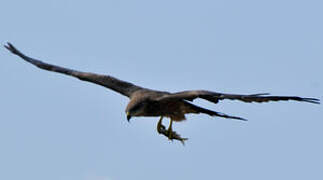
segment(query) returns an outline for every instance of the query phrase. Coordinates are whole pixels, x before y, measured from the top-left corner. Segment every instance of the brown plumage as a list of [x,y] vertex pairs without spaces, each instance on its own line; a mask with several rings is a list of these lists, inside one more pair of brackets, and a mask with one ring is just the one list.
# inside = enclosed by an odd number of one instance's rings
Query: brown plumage
[[[50,64],[28,57],[15,48],[12,44],[8,43],[5,47],[14,54],[17,55],[26,61],[42,69],[55,72],[61,73],[78,78],[78,79],[98,84],[115,91],[125,96],[129,97],[130,100],[126,108],[127,118],[129,121],[132,116],[155,116],[161,117],[157,127],[158,132],[166,136],[170,139],[175,139],[184,142],[187,138],[181,138],[176,132],[172,131],[172,121],[182,121],[186,119],[184,114],[195,113],[203,113],[212,116],[241,120],[246,120],[240,117],[231,116],[197,106],[189,102],[197,98],[204,99],[213,103],[218,103],[219,101],[227,99],[232,100],[239,100],[245,102],[257,102],[259,103],[271,101],[285,101],[290,100],[320,104],[319,99],[311,98],[304,98],[296,96],[271,96],[267,93],[246,95],[228,94],[214,92],[202,90],[188,91],[173,93],[153,90],[141,87],[125,81],[120,80],[111,76],[78,71]],[[171,119],[170,125],[167,130],[161,123],[163,117],[167,117]]]

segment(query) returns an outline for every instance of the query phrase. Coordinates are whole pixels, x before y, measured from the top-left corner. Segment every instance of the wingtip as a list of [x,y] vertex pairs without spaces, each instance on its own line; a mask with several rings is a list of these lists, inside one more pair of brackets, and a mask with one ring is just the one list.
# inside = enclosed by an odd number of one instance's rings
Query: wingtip
[[19,56],[23,58],[26,56],[18,50],[14,45],[9,42],[8,41],[6,45],[3,46],[12,53]]
[[240,117],[231,116],[227,118],[243,121],[249,121],[247,119]]
[[7,49],[10,50],[10,45],[12,45],[8,42],[3,46]]
[[245,121],[249,121],[247,119],[241,118],[237,118],[237,120]]
[[312,98],[303,98],[302,101],[315,104],[320,104],[320,99]]
[[10,42],[6,42],[8,43],[4,45],[5,48],[14,54],[17,54],[19,52]]

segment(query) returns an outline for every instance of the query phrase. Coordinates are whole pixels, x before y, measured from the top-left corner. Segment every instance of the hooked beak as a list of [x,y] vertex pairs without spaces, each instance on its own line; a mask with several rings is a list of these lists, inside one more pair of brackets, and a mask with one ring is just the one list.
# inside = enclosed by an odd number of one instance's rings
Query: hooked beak
[[127,121],[130,122],[131,116],[129,112],[126,113],[127,117]]

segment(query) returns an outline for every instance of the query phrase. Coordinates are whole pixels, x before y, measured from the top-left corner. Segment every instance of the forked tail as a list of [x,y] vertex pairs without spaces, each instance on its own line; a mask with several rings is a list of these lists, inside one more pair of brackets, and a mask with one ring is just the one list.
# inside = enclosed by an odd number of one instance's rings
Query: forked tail
[[223,113],[214,111],[200,107],[190,103],[187,104],[190,104],[193,111],[192,113],[203,113],[207,114],[211,116],[216,116],[230,119],[234,119],[238,120],[247,121],[246,119],[239,117],[235,116],[231,116]]

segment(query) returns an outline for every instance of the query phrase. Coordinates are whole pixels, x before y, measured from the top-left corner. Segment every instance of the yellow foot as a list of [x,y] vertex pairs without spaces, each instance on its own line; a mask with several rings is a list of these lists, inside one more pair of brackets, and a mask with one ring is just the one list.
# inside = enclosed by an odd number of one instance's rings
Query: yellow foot
[[162,133],[166,131],[166,129],[165,127],[162,123],[163,116],[161,116],[158,122],[157,127],[157,132],[160,134],[164,134]]
[[168,130],[168,139],[172,141],[174,139],[172,139],[174,132],[175,134],[177,133],[172,130],[172,125],[173,121],[174,120],[170,119],[170,123],[167,132]]
[[172,129],[172,122],[171,120],[170,125],[167,131],[165,127],[162,123],[162,121],[163,117],[160,117],[160,119],[157,125],[157,131],[159,134],[163,134],[165,136],[170,140],[173,141],[171,140],[176,140],[180,141],[183,145],[185,145],[185,141],[189,139],[187,138],[183,138],[178,134],[174,131]]
[[172,140],[176,140],[180,141],[183,145],[185,145],[185,141],[189,139],[187,138],[182,138],[179,134],[174,131],[170,130],[167,130],[166,132],[168,139],[172,141]]

